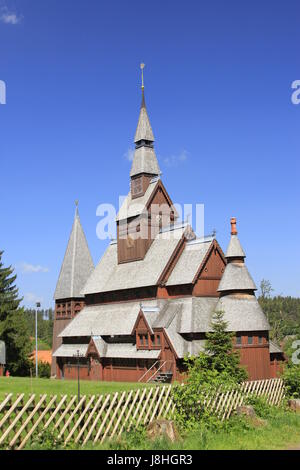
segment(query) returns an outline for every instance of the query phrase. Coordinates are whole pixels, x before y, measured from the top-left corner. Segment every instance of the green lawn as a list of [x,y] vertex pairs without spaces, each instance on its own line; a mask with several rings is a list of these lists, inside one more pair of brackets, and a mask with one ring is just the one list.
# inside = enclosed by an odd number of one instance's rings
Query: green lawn
[[[67,395],[77,394],[77,380],[38,379],[34,378],[31,380],[30,378],[10,377],[0,377],[0,400],[4,400],[5,394],[11,393],[15,394],[19,393],[23,393],[27,394],[34,393],[38,395],[46,393],[50,395],[59,394],[69,394]],[[128,382],[111,382],[89,381],[80,380],[80,388],[81,394],[98,394],[129,390],[149,386],[148,384],[143,384]]]
[[300,449],[300,414],[288,412],[282,412],[275,417],[268,420],[265,426],[259,427],[254,426],[247,429],[240,425],[236,425],[230,430],[211,431],[207,430],[199,430],[183,435],[180,441],[173,443],[166,440],[160,440],[152,442],[137,433],[129,433],[118,440],[110,441],[109,440],[102,444],[95,444],[89,443],[84,449],[113,450],[141,449],[156,450],[271,450]]

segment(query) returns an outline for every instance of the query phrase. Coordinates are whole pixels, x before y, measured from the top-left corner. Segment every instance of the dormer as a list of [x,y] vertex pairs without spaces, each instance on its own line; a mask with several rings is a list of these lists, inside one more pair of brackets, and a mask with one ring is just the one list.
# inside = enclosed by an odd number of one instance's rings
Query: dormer
[[144,315],[142,308],[139,313],[135,324],[132,331],[132,335],[135,335],[137,349],[150,350],[157,349],[161,349],[161,332],[154,331]]

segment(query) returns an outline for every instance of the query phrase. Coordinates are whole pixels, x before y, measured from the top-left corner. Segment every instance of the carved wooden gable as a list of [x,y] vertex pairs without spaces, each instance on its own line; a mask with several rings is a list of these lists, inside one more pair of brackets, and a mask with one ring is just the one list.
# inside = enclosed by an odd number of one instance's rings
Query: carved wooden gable
[[216,240],[215,240],[212,245],[201,265],[194,279],[194,284],[193,295],[200,296],[219,296],[217,289],[225,268],[226,264],[226,260],[222,250]]

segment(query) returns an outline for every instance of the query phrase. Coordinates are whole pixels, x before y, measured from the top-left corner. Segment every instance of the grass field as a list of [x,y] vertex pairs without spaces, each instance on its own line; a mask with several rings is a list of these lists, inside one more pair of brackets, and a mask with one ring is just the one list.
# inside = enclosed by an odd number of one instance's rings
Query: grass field
[[[15,394],[19,393],[23,393],[27,394],[34,393],[38,395],[46,393],[50,395],[59,394],[69,394],[67,395],[77,394],[77,380],[66,380],[44,379],[12,377],[0,377],[0,401],[4,398],[6,393],[11,393]],[[89,381],[80,380],[80,390],[81,394],[100,394],[135,389],[150,385],[128,382],[111,382]]]
[[120,440],[112,441],[106,441],[106,443],[93,445],[89,444],[85,449],[112,450],[142,449],[159,450],[271,450],[300,449],[300,414],[288,412],[282,412],[267,421],[266,425],[261,427],[249,427],[248,429],[243,426],[238,424],[230,430],[211,431],[209,430],[198,430],[192,433],[188,433],[178,442],[172,443],[166,440],[160,440],[153,442],[141,437],[137,434],[124,436]]

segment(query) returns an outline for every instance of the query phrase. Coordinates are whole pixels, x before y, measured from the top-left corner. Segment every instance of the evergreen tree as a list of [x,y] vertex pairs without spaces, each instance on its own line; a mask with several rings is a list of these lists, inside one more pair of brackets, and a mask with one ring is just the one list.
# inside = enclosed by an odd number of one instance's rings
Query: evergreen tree
[[213,316],[211,327],[211,331],[207,334],[204,351],[195,357],[189,357],[185,360],[188,370],[185,386],[175,386],[172,390],[173,399],[176,405],[176,419],[180,426],[192,429],[200,425],[216,424],[217,418],[210,413],[206,405],[207,395],[212,396],[220,391],[224,393],[238,389],[241,382],[247,378],[247,374],[244,368],[240,367],[239,353],[233,349],[233,333],[227,331],[227,322],[224,320],[222,311],[216,311]]
[[19,308],[22,299],[18,297],[18,289],[15,284],[16,276],[12,267],[4,267],[2,260],[3,251],[0,251],[0,339],[4,341],[6,345],[6,358],[7,362],[6,367],[13,375],[24,375],[28,374],[30,363],[29,357],[30,351],[30,340],[27,325],[24,316],[23,309]]
[[215,311],[212,320],[212,331],[208,332],[206,336],[206,341],[204,350],[207,357],[208,367],[219,372],[226,372],[228,373],[239,382],[247,378],[247,373],[240,365],[240,357],[238,351],[233,349],[233,339],[236,333],[228,332],[227,329],[228,324],[224,319],[224,315],[222,311]]

